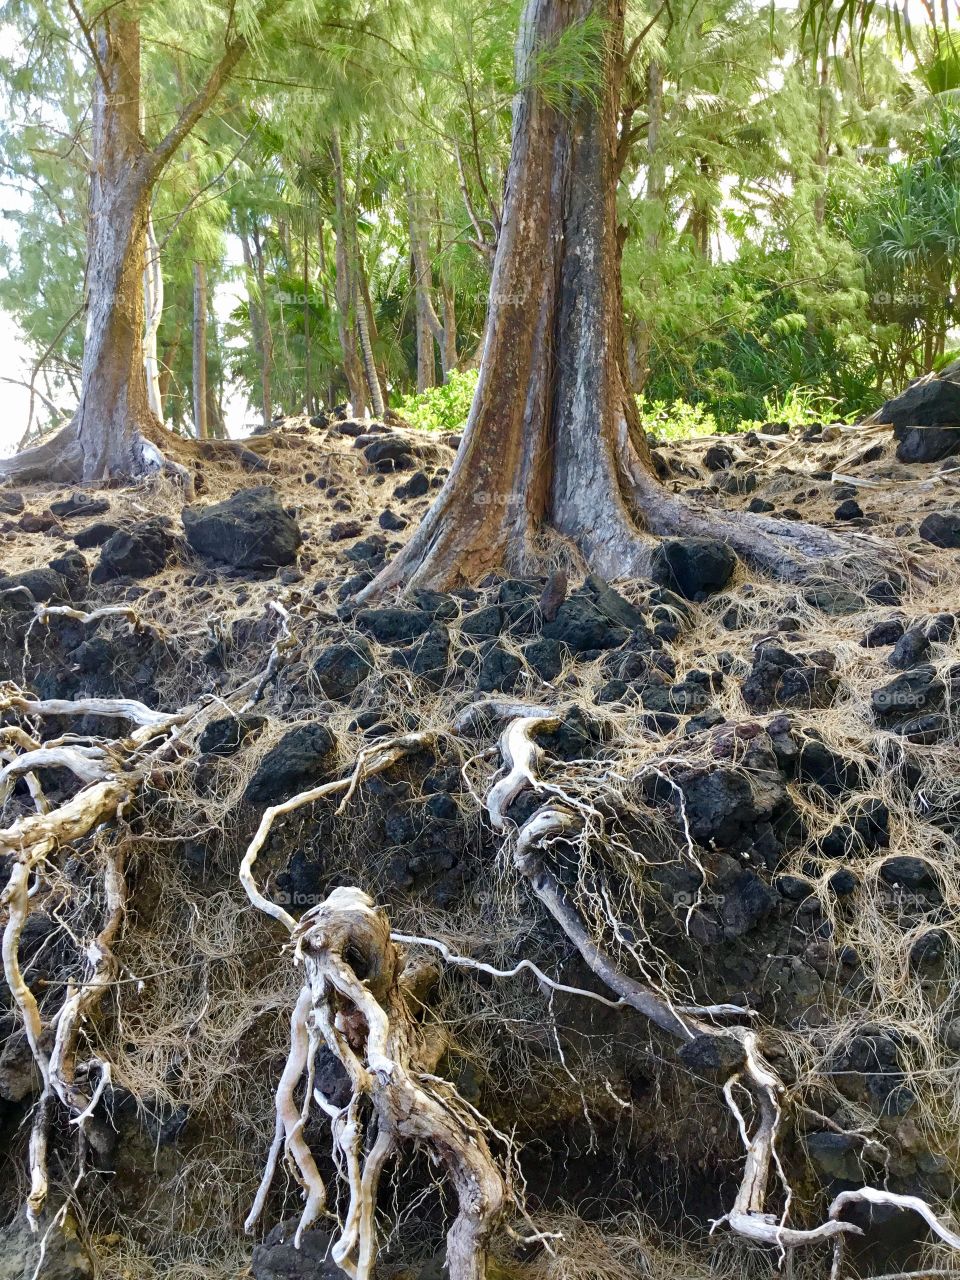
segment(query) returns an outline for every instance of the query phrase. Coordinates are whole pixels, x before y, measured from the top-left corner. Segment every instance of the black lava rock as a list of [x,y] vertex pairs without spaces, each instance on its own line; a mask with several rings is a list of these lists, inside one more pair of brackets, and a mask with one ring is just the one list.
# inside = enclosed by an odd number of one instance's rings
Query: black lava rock
[[960,385],[950,379],[935,377],[918,381],[884,404],[877,415],[877,420],[892,425],[898,442],[897,457],[901,462],[928,462],[940,459],[960,451]]
[[920,537],[938,547],[952,549],[960,548],[960,511],[945,511],[928,515],[921,523],[918,530]]
[[0,577],[0,610],[31,611],[34,603],[48,603],[52,601],[66,601],[70,595],[68,584],[60,574],[51,568],[39,568],[24,571],[18,574]]
[[190,547],[204,556],[237,569],[270,569],[294,563],[302,538],[298,524],[284,509],[273,489],[263,486],[240,491],[223,502],[205,507],[184,507],[182,519]]
[[481,663],[477,687],[482,692],[508,692],[514,689],[523,670],[523,663],[513,654],[503,649],[498,645],[493,645],[484,656]]
[[330,1257],[330,1235],[324,1230],[308,1230],[303,1233],[299,1246],[294,1245],[297,1224],[295,1220],[272,1229],[262,1244],[254,1246],[251,1268],[253,1280],[343,1280],[344,1274]]
[[407,609],[392,607],[362,609],[355,614],[354,622],[362,630],[373,636],[379,642],[386,645],[403,644],[423,634],[431,627],[433,619],[430,614],[418,608]]
[[905,632],[897,642],[889,659],[890,666],[897,670],[904,671],[914,667],[926,657],[930,648],[930,639],[924,630],[918,626]]
[[945,686],[931,664],[919,664],[886,685],[873,691],[871,701],[875,715],[884,720],[915,715],[919,712],[940,708],[944,700]]
[[399,531],[405,528],[409,522],[408,518],[399,515],[388,509],[382,512],[379,517],[379,521],[380,527],[388,531]]
[[655,551],[650,574],[655,582],[677,592],[687,600],[700,600],[725,588],[737,566],[737,557],[725,543],[710,538],[679,538],[662,540]]
[[809,708],[829,706],[832,701],[839,683],[833,672],[835,661],[833,655],[826,651],[802,656],[795,655],[776,645],[766,645],[757,652],[751,672],[743,684],[744,701],[754,710],[768,710],[776,706]]
[[835,519],[845,521],[862,518],[863,511],[857,502],[851,498],[840,503],[837,507],[834,513]]
[[556,640],[540,638],[527,644],[524,649],[524,658],[530,668],[544,681],[548,682],[554,680],[559,674],[562,668],[562,648],[560,642]]
[[67,499],[52,502],[49,509],[55,515],[62,518],[85,517],[92,517],[106,513],[110,508],[109,502],[102,499],[96,499],[82,492],[74,491]]
[[25,508],[25,503],[22,494],[17,491],[8,489],[0,489],[0,515],[12,516],[21,514]]
[[440,687],[447,673],[450,656],[450,635],[448,627],[443,622],[434,622],[425,634],[407,648],[398,650],[394,656],[394,663],[403,666],[435,688]]
[[725,469],[731,466],[734,460],[734,456],[731,450],[724,445],[714,444],[708,447],[704,455],[704,465],[711,471],[717,471]]
[[430,482],[425,472],[416,470],[406,482],[398,486],[394,496],[401,500],[407,500],[423,496],[429,491]]
[[347,697],[364,681],[374,668],[373,652],[368,642],[364,638],[357,636],[352,641],[329,646],[316,660],[313,670],[322,691],[327,698],[336,699]]
[[275,803],[320,782],[329,774],[337,756],[334,735],[323,725],[315,723],[293,728],[265,756],[246,788],[245,797],[249,803],[258,805]]
[[109,522],[97,522],[78,531],[72,538],[76,546],[81,549],[88,549],[101,546],[109,539],[120,530],[120,526]]
[[386,538],[381,534],[371,534],[366,538],[359,541],[343,553],[344,559],[356,564],[367,564],[378,565],[383,561],[386,548]]
[[924,859],[910,855],[895,855],[884,860],[880,868],[881,878],[888,884],[897,885],[911,889],[921,889],[935,887],[937,882],[934,872],[930,866]]
[[265,717],[257,715],[251,716],[229,716],[210,722],[204,729],[200,737],[198,745],[201,754],[225,757],[235,754],[241,747],[246,739],[261,729],[266,723]]
[[98,563],[91,576],[96,584],[122,577],[138,579],[154,575],[164,568],[176,544],[176,538],[166,518],[154,518],[115,533],[103,545]]
[[896,644],[905,632],[905,621],[900,618],[888,618],[876,624],[866,632],[861,642],[862,646],[867,648],[882,647]]
[[630,634],[626,627],[614,621],[590,599],[582,594],[576,594],[565,601],[559,608],[554,621],[545,625],[542,631],[543,638],[556,640],[564,644],[575,653],[616,648],[627,640]]
[[467,636],[485,638],[491,638],[500,634],[504,624],[504,616],[503,611],[499,605],[493,604],[475,611],[463,620],[460,627],[461,633]]

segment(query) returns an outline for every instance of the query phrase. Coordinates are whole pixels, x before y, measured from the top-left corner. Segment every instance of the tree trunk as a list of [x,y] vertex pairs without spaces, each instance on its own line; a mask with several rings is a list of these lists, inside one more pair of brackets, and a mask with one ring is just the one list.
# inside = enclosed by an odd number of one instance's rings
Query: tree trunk
[[354,277],[353,238],[350,233],[351,214],[347,198],[339,132],[335,128],[331,137],[335,194],[335,291],[338,315],[338,331],[343,359],[344,372],[354,413],[358,416],[363,414],[366,401],[363,371],[358,355],[357,312],[356,302],[358,293]]
[[[436,372],[434,342],[443,350],[444,328],[436,312],[432,295],[433,275],[427,235],[425,228],[421,194],[417,188],[408,162],[405,178],[411,258],[411,271],[416,303],[417,391],[421,393],[436,384]],[[403,144],[399,144],[402,152],[406,150]]]
[[303,323],[304,329],[304,404],[306,413],[311,416],[315,411],[312,399],[311,343],[310,320],[310,284],[309,235],[308,220],[305,212],[303,225],[302,258]]
[[226,440],[228,437],[221,404],[215,387],[208,378],[206,396],[206,413],[208,438],[214,440]]
[[163,419],[166,420],[166,406],[173,380],[173,369],[178,356],[182,340],[184,324],[182,317],[177,320],[175,330],[163,350],[163,355],[159,362],[159,371],[158,386],[161,399],[161,405],[164,406]]
[[273,334],[270,320],[266,289],[264,254],[258,226],[254,224],[252,235],[255,267],[261,314],[261,341],[262,345],[261,380],[263,426],[269,430],[273,417],[272,386],[273,358]]
[[[559,534],[593,569],[607,577],[644,576],[652,548],[641,532],[714,535],[784,577],[802,577],[811,567],[822,574],[825,557],[850,553],[850,542],[810,526],[758,516],[729,516],[670,496],[655,479],[646,441],[623,379],[624,343],[616,201],[618,181],[617,131],[623,70],[624,0],[527,0],[519,32],[512,143],[503,219],[491,284],[488,326],[476,392],[461,446],[447,481],[410,543],[359,596],[370,600],[397,586],[448,586],[501,569],[520,571],[541,566],[544,535]],[[538,90],[532,61],[578,23],[594,16],[602,33],[597,91],[550,104]]]
[[[167,435],[150,404],[145,366],[143,285],[151,195],[163,169],[216,98],[249,46],[250,35],[227,34],[222,54],[201,89],[184,105],[171,130],[150,150],[141,132],[140,19],[126,15],[127,6],[107,5],[84,31],[94,62],[86,280],[86,328],[79,401],[74,421],[50,441],[0,464],[0,478],[95,482],[114,476],[138,477],[166,466],[159,446]],[[256,16],[259,29],[283,7],[288,0],[265,0]]]
[[443,338],[441,348],[441,363],[444,382],[448,380],[450,373],[458,368],[456,302],[454,288],[445,271],[441,268],[441,287]]
[[208,436],[207,403],[207,290],[205,264],[195,261],[193,269],[194,284],[193,299],[193,398],[195,434],[198,440],[206,440]]
[[159,421],[164,422],[163,404],[158,355],[158,334],[164,306],[164,290],[159,246],[154,235],[152,216],[147,223],[147,244],[144,274],[145,323],[143,344],[145,373],[150,408]]

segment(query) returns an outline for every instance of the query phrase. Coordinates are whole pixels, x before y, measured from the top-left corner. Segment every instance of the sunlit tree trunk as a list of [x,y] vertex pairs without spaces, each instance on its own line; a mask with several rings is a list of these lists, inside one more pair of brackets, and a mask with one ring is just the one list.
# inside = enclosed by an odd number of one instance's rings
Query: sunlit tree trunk
[[197,439],[204,440],[208,438],[207,403],[207,292],[205,264],[195,261],[193,268],[194,289],[193,294],[193,392],[194,426]]
[[[476,391],[460,449],[445,485],[410,542],[359,596],[369,600],[399,586],[447,586],[501,569],[516,570],[542,565],[544,539],[560,537],[594,570],[608,577],[639,576],[649,569],[651,542],[643,534],[686,533],[721,537],[755,562],[787,577],[801,577],[847,549],[841,538],[804,524],[758,516],[732,515],[673,496],[659,484],[623,373],[625,356],[617,203],[620,99],[625,67],[623,39],[625,0],[527,0],[519,31],[511,158],[491,287],[488,325]],[[537,56],[575,29],[599,32],[597,89],[560,103],[537,88]]]

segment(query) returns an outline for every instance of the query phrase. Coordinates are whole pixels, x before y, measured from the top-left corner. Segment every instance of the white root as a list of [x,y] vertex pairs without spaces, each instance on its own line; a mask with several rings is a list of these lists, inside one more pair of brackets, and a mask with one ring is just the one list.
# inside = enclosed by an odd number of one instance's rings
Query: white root
[[55,716],[82,716],[87,715],[126,719],[139,726],[155,729],[165,729],[181,723],[189,716],[190,712],[172,714],[155,711],[135,699],[103,698],[87,698],[74,700],[54,699],[29,699],[16,691],[11,693],[8,686],[0,697],[0,710],[14,709],[28,716],[50,717]]
[[[757,1033],[748,1025],[726,1027],[722,1034],[738,1040],[744,1053],[741,1067],[726,1083],[723,1094],[736,1121],[746,1152],[743,1174],[732,1210],[712,1226],[726,1223],[735,1233],[786,1252],[800,1246],[863,1233],[858,1226],[840,1219],[846,1205],[863,1202],[907,1209],[918,1213],[941,1240],[960,1251],[960,1235],[944,1225],[924,1200],[867,1187],[841,1193],[831,1204],[826,1222],[807,1230],[787,1226],[793,1196],[775,1146],[782,1115],[783,1085],[760,1053]],[[597,945],[545,861],[550,841],[580,831],[584,806],[572,806],[549,802],[534,813],[512,837],[514,864],[594,973],[619,997],[618,1003],[630,1005],[662,1030],[680,1039],[720,1032],[704,1019],[722,1012],[744,1013],[726,1006],[696,1009],[676,1006],[669,997],[623,972]],[[538,768],[542,754],[530,735],[556,722],[552,710],[492,701],[469,708],[458,718],[460,727],[474,726],[480,713],[514,716],[499,738],[504,773],[489,789],[485,804],[494,830],[505,831],[511,827],[505,811],[527,789],[564,796],[564,792],[541,781]],[[743,1084],[752,1098],[759,1118],[752,1136],[733,1094],[736,1084]],[[780,1218],[765,1209],[774,1172],[786,1195]]]
[[[48,1195],[47,1155],[54,1104],[62,1103],[81,1136],[81,1177],[84,1130],[111,1077],[109,1064],[96,1057],[78,1064],[78,1047],[83,1027],[101,1000],[116,969],[112,946],[125,917],[126,891],[121,852],[108,852],[104,872],[104,916],[99,932],[85,948],[86,975],[82,981],[69,983],[66,1000],[47,1025],[19,964],[20,941],[30,910],[32,893],[42,886],[44,864],[55,852],[86,837],[101,824],[117,817],[142,782],[151,761],[146,749],[187,719],[194,711],[170,715],[153,711],[137,701],[122,699],[41,700],[26,696],[10,683],[0,688],[0,708],[36,717],[99,715],[130,720],[139,727],[127,738],[105,743],[87,738],[42,744],[17,726],[5,726],[2,740],[21,753],[4,750],[0,781],[0,805],[6,800],[18,776],[26,777],[37,810],[0,829],[0,853],[12,858],[11,872],[0,901],[6,912],[2,949],[4,976],[23,1022],[29,1046],[43,1083],[34,1112],[29,1151],[31,1187],[26,1207],[28,1219],[36,1230]],[[35,773],[48,768],[68,769],[82,784],[81,790],[54,809],[47,804]]]
[[283,907],[264,896],[260,891],[254,877],[254,867],[275,820],[279,817],[330,796],[345,792],[344,803],[353,793],[360,782],[392,766],[406,755],[431,745],[435,740],[435,735],[428,733],[415,733],[394,738],[360,753],[352,773],[348,777],[321,784],[265,809],[257,830],[242,859],[239,874],[241,882],[253,905],[283,924],[291,934],[296,928],[296,921]]
[[[304,967],[305,982],[291,1022],[291,1049],[277,1093],[277,1127],[263,1180],[247,1222],[248,1231],[260,1218],[283,1144],[303,1182],[306,1200],[295,1243],[326,1202],[322,1183],[303,1170],[316,1167],[309,1152],[297,1146],[307,1113],[296,1109],[292,1093],[305,1073],[308,1078],[305,1108],[315,1093],[322,1112],[330,1115],[334,1160],[348,1184],[349,1204],[332,1252],[335,1262],[354,1280],[370,1280],[377,1257],[375,1214],[378,1188],[385,1165],[405,1143],[424,1146],[443,1167],[458,1197],[459,1212],[447,1236],[447,1270],[451,1280],[485,1280],[488,1239],[508,1200],[508,1189],[491,1153],[484,1125],[451,1085],[431,1074],[443,1045],[417,1025],[411,991],[415,977],[391,937],[388,919],[360,889],[338,888],[294,925],[294,962]],[[343,1065],[351,1081],[352,1097],[340,1112],[311,1087],[313,1039],[321,1040]]]
[[36,620],[42,624],[48,624],[51,618],[61,617],[88,625],[110,618],[121,618],[129,623],[133,632],[147,631],[162,637],[162,629],[156,624],[142,619],[134,608],[127,606],[104,606],[88,612],[70,606],[41,604],[36,607]]

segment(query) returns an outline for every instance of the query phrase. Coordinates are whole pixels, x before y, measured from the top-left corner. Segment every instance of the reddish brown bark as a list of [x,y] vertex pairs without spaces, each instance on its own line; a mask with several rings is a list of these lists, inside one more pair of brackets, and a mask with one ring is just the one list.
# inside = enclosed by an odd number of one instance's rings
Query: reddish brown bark
[[[409,544],[360,595],[366,600],[409,585],[445,587],[501,569],[521,571],[540,565],[544,536],[558,536],[594,570],[608,577],[636,576],[648,569],[652,542],[643,534],[705,534],[720,537],[762,566],[788,578],[823,572],[824,557],[848,555],[851,547],[837,536],[804,525],[762,517],[728,517],[668,495],[656,480],[633,398],[625,388],[625,347],[616,202],[620,167],[618,125],[624,66],[624,0],[527,0],[517,45],[517,94],[502,224],[493,271],[487,329],[477,388],[461,446],[446,483]],[[601,33],[597,87],[560,105],[538,92],[536,57],[589,18]]]

